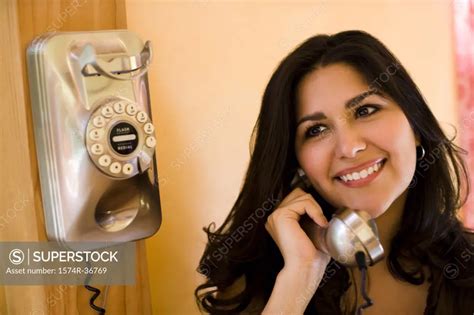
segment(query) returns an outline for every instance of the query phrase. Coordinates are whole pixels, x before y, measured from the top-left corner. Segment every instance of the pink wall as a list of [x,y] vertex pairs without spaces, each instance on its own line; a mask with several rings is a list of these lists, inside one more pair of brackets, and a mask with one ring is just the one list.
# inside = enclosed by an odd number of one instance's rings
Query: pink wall
[[[460,116],[460,128],[462,140],[462,147],[468,150],[467,163],[470,170],[471,180],[474,179],[474,159],[473,155],[474,149],[474,0],[465,0],[463,1],[457,1],[453,7],[454,17],[454,28],[456,43],[456,61],[457,75],[458,97]],[[463,217],[465,226],[474,230],[474,194],[471,192],[467,203],[464,208]]]

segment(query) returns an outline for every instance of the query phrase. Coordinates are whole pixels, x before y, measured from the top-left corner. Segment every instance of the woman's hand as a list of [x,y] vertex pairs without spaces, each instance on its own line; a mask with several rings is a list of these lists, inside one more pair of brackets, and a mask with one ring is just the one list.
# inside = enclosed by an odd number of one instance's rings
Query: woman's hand
[[284,199],[278,207],[268,218],[265,227],[279,248],[285,262],[285,267],[296,266],[308,266],[320,263],[324,268],[329,261],[329,257],[316,249],[311,240],[302,228],[299,221],[302,215],[306,214],[319,226],[326,227],[328,223],[319,205],[310,194],[297,187],[288,195]]
[[305,213],[319,226],[326,227],[328,223],[322,212],[321,208],[311,195],[297,187],[284,199],[276,210],[268,217],[265,227],[277,245],[284,259],[285,265],[278,275],[270,298],[264,309],[263,314],[283,313],[302,314],[317,288],[323,276],[330,257],[316,248],[311,240],[302,228],[299,221]]

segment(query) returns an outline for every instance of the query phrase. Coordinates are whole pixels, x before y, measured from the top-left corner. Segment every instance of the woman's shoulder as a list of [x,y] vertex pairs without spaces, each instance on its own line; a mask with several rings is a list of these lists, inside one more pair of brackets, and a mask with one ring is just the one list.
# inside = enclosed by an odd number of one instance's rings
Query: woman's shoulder
[[471,315],[474,308],[474,235],[472,231],[463,231],[461,241],[457,242],[451,249],[446,251],[442,265],[438,265],[432,269],[431,284],[425,314],[448,314]]
[[438,265],[439,268],[438,273],[438,284],[444,284],[450,287],[458,287],[463,288],[470,287],[470,288],[474,287],[474,231],[470,230],[463,230],[461,239],[453,244],[446,244],[444,256],[442,265]]

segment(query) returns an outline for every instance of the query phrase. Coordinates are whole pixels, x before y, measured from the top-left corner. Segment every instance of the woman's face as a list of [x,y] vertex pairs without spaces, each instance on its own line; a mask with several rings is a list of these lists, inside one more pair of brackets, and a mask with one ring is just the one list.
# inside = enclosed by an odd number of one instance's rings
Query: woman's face
[[406,117],[400,107],[391,99],[369,88],[363,77],[352,68],[342,63],[338,63],[317,69],[303,78],[298,89],[298,102],[296,114],[297,126],[295,144],[296,155],[300,165],[307,175],[313,186],[320,195],[337,208],[345,207],[367,211],[375,218],[382,214],[407,188],[414,174],[416,165],[416,147],[419,143]]

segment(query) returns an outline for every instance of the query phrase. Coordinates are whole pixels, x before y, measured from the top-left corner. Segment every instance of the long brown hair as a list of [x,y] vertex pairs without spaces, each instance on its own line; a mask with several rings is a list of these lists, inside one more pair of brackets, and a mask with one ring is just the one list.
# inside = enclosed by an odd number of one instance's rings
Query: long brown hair
[[[224,223],[216,231],[213,224],[204,229],[208,236],[208,243],[197,270],[206,277],[206,282],[196,288],[195,293],[198,303],[203,310],[213,314],[232,314],[244,310],[254,298],[267,301],[272,291],[277,274],[283,266],[283,259],[277,247],[264,228],[266,220],[281,199],[290,192],[290,184],[298,165],[294,151],[296,91],[301,79],[315,68],[341,62],[352,67],[371,83],[399,104],[426,152],[424,159],[418,162],[413,180],[409,187],[405,208],[400,229],[393,239],[387,261],[394,277],[415,285],[423,283],[429,276],[440,275],[455,253],[468,245],[460,223],[456,217],[457,211],[465,202],[469,189],[468,178],[461,154],[466,153],[446,137],[415,84],[399,61],[379,40],[362,31],[347,31],[332,35],[320,35],[310,38],[298,47],[283,60],[273,74],[264,92],[260,113],[254,129],[254,147],[243,185],[237,199]],[[349,280],[346,269],[341,267],[335,275],[319,287],[305,312],[313,314],[340,314],[340,299],[349,286]],[[246,279],[245,290],[231,298],[220,299],[214,294],[228,289],[240,276]],[[311,193],[329,218],[334,209],[312,188]],[[444,279],[453,287],[457,287],[462,279]],[[424,275],[422,265],[430,265],[431,275]],[[429,301],[428,306],[434,314],[436,305]],[[431,299],[437,299],[436,292],[430,292]],[[391,67],[390,76],[382,76]],[[318,310],[314,309],[317,298]]]

